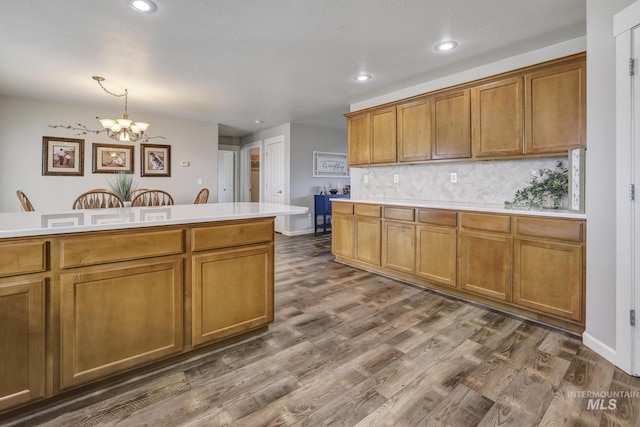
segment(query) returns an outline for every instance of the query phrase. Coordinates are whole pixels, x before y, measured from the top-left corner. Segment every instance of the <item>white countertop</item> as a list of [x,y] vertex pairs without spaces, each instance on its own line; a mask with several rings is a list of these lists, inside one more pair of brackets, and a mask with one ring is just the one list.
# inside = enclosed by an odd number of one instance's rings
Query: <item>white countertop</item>
[[430,208],[469,211],[485,212],[506,214],[519,215],[539,216],[563,218],[578,219],[586,219],[586,214],[562,209],[508,209],[501,205],[484,204],[460,202],[426,201],[392,200],[394,199],[345,199],[341,198],[334,201],[339,202],[348,202],[359,203],[376,204],[392,206],[403,206],[423,208]]
[[31,236],[144,227],[204,222],[305,214],[309,212],[307,207],[294,206],[268,203],[244,203],[214,203],[194,205],[179,205],[156,207],[131,207],[107,209],[97,209],[0,213],[0,238]]

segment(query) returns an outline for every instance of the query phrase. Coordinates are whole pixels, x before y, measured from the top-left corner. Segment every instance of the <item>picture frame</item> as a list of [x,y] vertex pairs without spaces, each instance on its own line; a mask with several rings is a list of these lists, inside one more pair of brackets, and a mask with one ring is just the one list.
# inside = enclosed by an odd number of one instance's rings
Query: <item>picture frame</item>
[[141,144],[141,176],[154,177],[171,177],[171,145],[145,144]]
[[325,177],[346,178],[350,177],[350,173],[347,161],[347,154],[315,151],[313,153],[313,177]]
[[585,192],[585,154],[586,150],[584,146],[578,146],[568,150],[568,156],[569,188],[569,193],[568,210],[579,212],[584,212],[585,206],[584,196]]
[[63,176],[84,176],[84,139],[70,138],[63,138],[48,136],[43,136],[42,163],[42,175]]
[[119,173],[117,172],[133,173],[134,169],[134,147],[129,145],[94,143],[92,145],[92,173]]

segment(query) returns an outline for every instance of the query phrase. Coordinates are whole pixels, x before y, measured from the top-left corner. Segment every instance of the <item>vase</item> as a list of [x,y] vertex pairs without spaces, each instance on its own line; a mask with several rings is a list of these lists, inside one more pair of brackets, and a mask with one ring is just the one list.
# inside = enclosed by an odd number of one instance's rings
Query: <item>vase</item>
[[131,207],[132,203],[131,201],[124,201],[123,204],[124,202],[124,207]]
[[542,196],[542,207],[545,209],[558,209],[561,205],[562,201],[555,198],[550,194],[545,192]]

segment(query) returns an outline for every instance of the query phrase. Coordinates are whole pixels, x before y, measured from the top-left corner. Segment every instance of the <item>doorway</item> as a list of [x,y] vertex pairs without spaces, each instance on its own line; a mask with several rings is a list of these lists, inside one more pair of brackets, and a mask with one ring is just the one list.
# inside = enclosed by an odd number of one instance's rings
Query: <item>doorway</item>
[[[271,138],[265,140],[264,171],[264,189],[265,191],[264,200],[271,203],[284,204],[286,199],[285,188],[285,178],[284,139],[284,135]],[[280,216],[275,218],[275,231],[281,233],[284,231],[284,217]]]
[[241,191],[240,200],[246,202],[257,202],[262,201],[262,182],[263,178],[262,153],[263,142],[260,140],[243,146],[240,152],[241,172]]
[[218,150],[218,203],[236,202],[236,175],[237,165],[236,152],[227,150]]

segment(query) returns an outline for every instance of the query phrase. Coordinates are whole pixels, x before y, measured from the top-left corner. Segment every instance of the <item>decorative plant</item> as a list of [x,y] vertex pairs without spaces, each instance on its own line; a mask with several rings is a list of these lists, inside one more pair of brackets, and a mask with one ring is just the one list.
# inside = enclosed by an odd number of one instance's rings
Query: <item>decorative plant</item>
[[116,173],[113,177],[113,179],[107,179],[107,182],[111,190],[116,194],[124,201],[131,201],[131,197],[133,193],[137,187],[137,183],[135,183],[133,178],[133,174],[128,173],[120,171]]
[[529,185],[517,191],[512,201],[505,202],[505,208],[557,208],[562,207],[563,200],[568,194],[568,170],[564,165],[563,160],[556,161],[555,170],[545,169],[540,169],[532,172],[532,176]]

